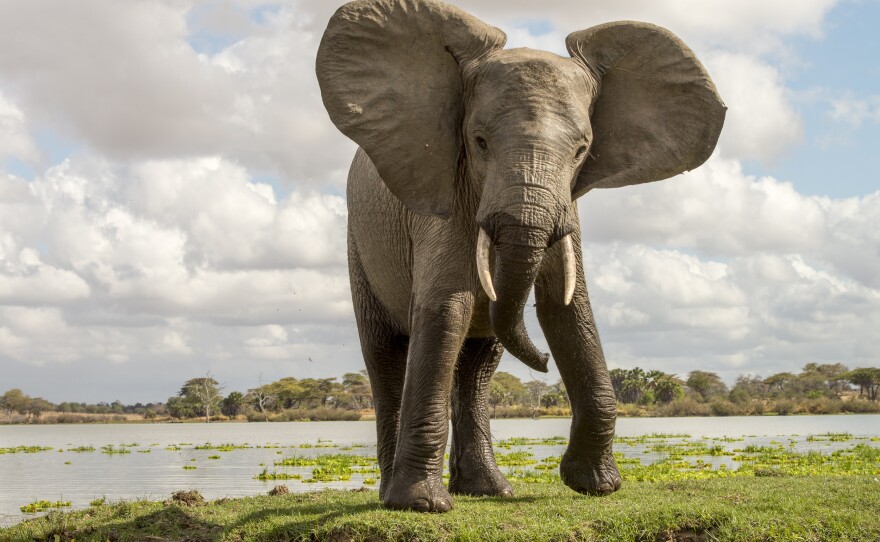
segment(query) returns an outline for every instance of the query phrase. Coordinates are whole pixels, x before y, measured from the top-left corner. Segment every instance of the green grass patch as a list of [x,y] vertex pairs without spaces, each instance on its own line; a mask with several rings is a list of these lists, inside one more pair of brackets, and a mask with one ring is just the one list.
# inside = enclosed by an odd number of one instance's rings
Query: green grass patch
[[795,477],[773,478],[741,477],[698,481],[626,483],[618,493],[600,498],[578,495],[560,484],[524,484],[514,481],[514,499],[455,497],[453,512],[439,515],[384,510],[375,491],[329,491],[213,501],[203,505],[186,506],[170,501],[164,503],[143,501],[115,503],[79,511],[52,514],[0,530],[0,539],[15,542],[38,540],[97,541],[189,540],[195,542],[268,542],[294,540],[390,541],[394,540],[487,541],[615,540],[626,541],[669,540],[769,541],[808,540],[837,541],[876,540],[880,535],[880,484],[871,477]]
[[526,451],[515,451],[508,453],[499,453],[495,454],[496,462],[498,466],[525,466],[534,464],[538,462],[534,458],[534,454]]

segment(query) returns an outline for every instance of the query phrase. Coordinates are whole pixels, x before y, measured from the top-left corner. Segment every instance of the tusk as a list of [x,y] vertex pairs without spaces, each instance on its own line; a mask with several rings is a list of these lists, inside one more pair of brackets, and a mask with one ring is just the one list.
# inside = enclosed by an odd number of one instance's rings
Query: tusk
[[489,254],[491,243],[487,233],[480,227],[477,245],[476,254],[476,259],[478,275],[483,288],[490,300],[497,301],[497,297],[493,286],[491,273],[489,263]]
[[564,305],[569,305],[573,297],[576,283],[576,262],[572,244],[571,235],[568,235],[562,239],[563,247],[564,283]]

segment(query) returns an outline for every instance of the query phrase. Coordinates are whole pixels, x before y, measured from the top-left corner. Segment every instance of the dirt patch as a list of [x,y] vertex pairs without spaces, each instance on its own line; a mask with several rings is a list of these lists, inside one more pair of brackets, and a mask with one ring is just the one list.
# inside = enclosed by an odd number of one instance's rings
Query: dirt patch
[[269,495],[272,496],[286,495],[290,493],[289,488],[285,485],[278,485],[268,492]]
[[192,490],[190,491],[178,491],[172,494],[171,499],[165,502],[165,504],[176,504],[184,506],[199,506],[204,505],[205,501],[204,497],[196,490]]

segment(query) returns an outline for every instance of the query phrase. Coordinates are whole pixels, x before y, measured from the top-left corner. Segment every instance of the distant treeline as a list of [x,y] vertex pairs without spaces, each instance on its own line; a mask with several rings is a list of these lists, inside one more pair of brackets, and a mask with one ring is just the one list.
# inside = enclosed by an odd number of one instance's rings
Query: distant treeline
[[[851,370],[841,364],[808,363],[800,373],[781,372],[764,378],[742,375],[730,389],[715,372],[693,370],[684,378],[659,371],[646,371],[639,368],[610,370],[609,374],[618,400],[618,414],[626,416],[727,416],[731,415],[869,413],[880,412],[880,368],[859,368]],[[28,396],[18,389],[7,390],[0,398],[0,410],[6,414],[0,420],[10,423],[59,423],[191,419],[215,420],[244,419],[251,421],[354,420],[372,414],[373,403],[369,380],[365,370],[358,373],[347,373],[340,378],[285,378],[241,392],[223,393],[223,387],[211,375],[187,380],[177,393],[164,403],[125,405],[118,401],[93,404],[64,402],[56,405],[42,398]],[[567,416],[571,414],[569,399],[562,381],[551,384],[535,380],[525,382],[507,372],[497,372],[491,380],[488,399],[491,417]]]
[[729,416],[733,415],[870,413],[880,412],[878,393],[880,386],[880,368],[859,368],[851,370],[841,364],[825,364],[807,363],[800,373],[780,372],[764,378],[748,375],[738,377],[733,387],[729,388],[716,373],[698,370],[692,371],[683,379],[658,371],[644,371],[640,368],[611,370],[610,374],[619,404],[619,412],[624,415],[685,416]]

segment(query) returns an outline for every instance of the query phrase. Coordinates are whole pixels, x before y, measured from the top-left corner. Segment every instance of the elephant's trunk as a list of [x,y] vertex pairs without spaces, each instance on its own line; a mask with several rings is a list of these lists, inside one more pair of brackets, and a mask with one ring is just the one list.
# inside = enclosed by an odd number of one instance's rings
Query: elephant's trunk
[[[546,247],[546,240],[540,240],[535,238],[533,229],[505,228],[495,248],[496,253],[494,279],[490,276],[484,281],[488,266],[479,271],[485,288],[488,281],[487,295],[496,297],[490,304],[490,319],[493,331],[502,343],[507,351],[531,368],[541,372],[547,372],[548,354],[540,352],[528,336],[524,322],[524,310],[531,289],[539,272]],[[488,242],[488,236],[481,230],[479,247],[483,247]],[[482,251],[478,247],[478,255]]]

